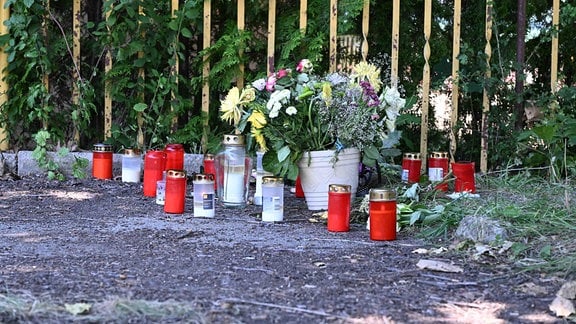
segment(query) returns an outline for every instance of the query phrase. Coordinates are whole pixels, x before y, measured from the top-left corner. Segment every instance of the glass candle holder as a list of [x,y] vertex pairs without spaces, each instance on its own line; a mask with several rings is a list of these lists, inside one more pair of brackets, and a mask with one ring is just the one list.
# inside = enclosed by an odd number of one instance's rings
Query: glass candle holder
[[350,230],[350,221],[351,199],[351,186],[342,184],[330,184],[328,192],[328,209],[327,230],[333,232],[346,232]]
[[389,189],[371,189],[369,195],[369,211],[370,233],[370,240],[396,240],[397,224],[397,214],[396,191]]
[[226,207],[241,207],[246,205],[248,197],[248,187],[250,178],[251,164],[251,158],[246,155],[244,144],[244,135],[224,135],[223,148],[215,157],[215,164],[217,187],[217,193],[219,201]]
[[194,217],[209,217],[211,218],[215,216],[215,201],[214,180],[214,176],[211,174],[196,174],[193,178],[193,189],[194,207],[193,209]]
[[[444,180],[444,176],[448,174],[449,165],[448,154],[447,152],[431,152],[428,159],[428,177],[431,182],[440,182]],[[435,188],[442,191],[447,191],[448,187],[448,183],[440,183]]]
[[420,153],[405,153],[403,156],[402,167],[402,171],[401,178],[402,182],[410,183],[418,183],[420,180],[420,171],[422,162],[420,157]]
[[93,146],[92,174],[95,179],[112,179],[113,175],[113,157],[112,146],[108,144],[102,144],[100,143]]
[[142,165],[142,159],[139,150],[135,149],[125,149],[122,158],[122,181],[125,182],[138,183],[141,181]]
[[184,148],[182,144],[171,143],[165,146],[164,151],[166,154],[166,161],[165,170],[184,170]]
[[166,170],[166,184],[165,195],[164,212],[168,213],[177,214],[183,214],[185,206],[186,184],[186,172],[183,170]]
[[262,178],[262,221],[267,222],[278,222],[283,221],[284,184],[283,177],[266,176]]
[[144,161],[144,175],[143,190],[144,196],[151,197],[156,197],[157,182],[163,178],[163,174],[165,170],[166,156],[165,151],[155,150],[151,150],[146,153]]

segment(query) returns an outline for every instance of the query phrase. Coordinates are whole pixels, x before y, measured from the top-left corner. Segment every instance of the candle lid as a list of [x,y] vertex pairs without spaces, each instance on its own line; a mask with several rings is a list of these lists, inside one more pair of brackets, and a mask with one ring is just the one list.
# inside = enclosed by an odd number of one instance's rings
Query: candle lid
[[184,170],[175,170],[171,169],[166,171],[166,177],[175,178],[185,178],[186,176],[186,171]]
[[124,149],[124,155],[128,157],[139,157],[140,155],[140,150],[138,149]]
[[350,193],[351,191],[351,187],[350,185],[340,184],[330,184],[329,187],[329,192],[336,193]]
[[284,182],[283,178],[281,177],[268,176],[264,176],[263,178],[262,176],[262,184],[283,184]]
[[232,145],[243,146],[245,143],[245,139],[243,135],[235,134],[227,134],[223,136],[223,140],[222,144],[225,145]]
[[418,160],[422,159],[420,157],[420,153],[404,153],[403,157],[406,159]]
[[94,144],[93,149],[96,152],[112,152],[112,145],[108,144],[98,143],[99,144]]
[[212,174],[204,174],[198,173],[200,174],[195,174],[193,177],[193,182],[198,183],[213,183],[214,179],[214,175]]
[[395,201],[396,199],[396,193],[395,191],[391,189],[377,188],[372,188],[374,189],[370,189],[369,196],[369,200],[372,201]]
[[443,159],[448,158],[448,152],[439,152],[435,151],[430,153],[430,158],[441,158]]
[[166,144],[164,150],[167,151],[180,151],[184,149],[184,148],[182,144],[174,143],[168,143],[170,144]]
[[204,160],[206,160],[210,161],[215,159],[215,155],[213,154],[208,153],[204,155]]

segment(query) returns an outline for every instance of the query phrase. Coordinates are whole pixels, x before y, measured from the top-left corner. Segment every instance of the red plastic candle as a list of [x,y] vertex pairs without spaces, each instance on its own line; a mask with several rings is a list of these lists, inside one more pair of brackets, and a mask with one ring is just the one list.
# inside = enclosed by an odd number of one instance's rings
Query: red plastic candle
[[344,232],[349,231],[350,227],[351,192],[351,185],[331,184],[328,191],[328,216],[327,225],[328,231],[335,232]]
[[371,189],[369,194],[370,238],[372,240],[396,240],[397,225],[396,196],[395,191],[388,189]]
[[[449,165],[448,156],[448,152],[431,152],[431,153],[428,159],[428,177],[431,182],[441,182],[448,173]],[[436,186],[436,190],[447,191],[448,187],[448,183],[441,183]]]
[[186,184],[186,172],[183,170],[168,170],[166,173],[166,182],[165,195],[164,212],[168,213],[179,214],[183,214],[185,206]]
[[163,172],[165,169],[166,158],[166,154],[162,151],[158,150],[151,150],[146,153],[144,163],[144,179],[143,186],[144,196],[151,197],[156,197],[157,181],[162,180],[163,176]]
[[304,192],[302,186],[300,176],[298,176],[295,183],[295,197],[298,198],[305,198]]
[[403,157],[402,166],[402,172],[401,177],[403,182],[412,183],[418,183],[420,180],[420,171],[422,162],[419,153],[405,153]]
[[455,177],[454,190],[456,192],[469,192],[474,193],[476,192],[475,183],[475,163],[473,162],[463,161],[465,162],[458,162],[452,163],[452,172]]
[[112,146],[108,144],[95,144],[93,148],[93,163],[92,174],[94,178],[99,179],[112,179],[113,157]]
[[164,151],[166,154],[166,161],[165,170],[184,170],[184,148],[182,144],[166,144]]
[[[214,178],[215,180],[216,174],[214,161],[216,157],[212,154],[205,154],[203,160],[204,174],[211,174]],[[214,189],[217,190],[217,183],[218,182],[214,181]]]

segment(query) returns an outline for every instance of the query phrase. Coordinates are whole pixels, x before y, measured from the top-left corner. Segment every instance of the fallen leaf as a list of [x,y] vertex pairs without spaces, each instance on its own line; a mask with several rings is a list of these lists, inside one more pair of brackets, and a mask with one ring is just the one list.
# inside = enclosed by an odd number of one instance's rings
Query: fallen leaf
[[576,297],[576,281],[572,281],[564,284],[563,285],[558,292],[557,295],[564,298],[569,299],[575,299]]
[[326,266],[327,265],[323,262],[314,262],[314,265],[319,268],[325,268]]
[[426,254],[430,252],[427,249],[423,248],[419,248],[417,249],[412,251],[411,253],[416,254]]
[[77,303],[73,304],[65,304],[65,310],[74,315],[76,315],[87,314],[90,310],[92,305],[91,304],[83,303]]
[[427,260],[423,259],[418,262],[416,266],[421,269],[426,269],[436,271],[455,273],[459,273],[463,272],[463,268],[449,264],[445,262],[433,260]]
[[557,315],[555,316],[563,317],[567,317],[575,313],[575,308],[573,303],[569,300],[560,296],[557,296],[550,305],[549,309]]

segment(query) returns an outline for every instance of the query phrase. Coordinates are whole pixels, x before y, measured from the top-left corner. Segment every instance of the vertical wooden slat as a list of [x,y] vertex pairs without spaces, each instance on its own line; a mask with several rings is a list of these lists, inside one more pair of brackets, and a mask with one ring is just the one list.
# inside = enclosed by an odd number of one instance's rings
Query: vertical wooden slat
[[338,9],[337,0],[330,0],[330,10],[329,37],[330,41],[329,50],[329,72],[335,72],[337,68],[337,47],[338,43],[337,36],[337,27]]
[[[8,101],[8,84],[6,80],[8,75],[7,69],[8,61],[8,56],[4,50],[4,48],[0,48],[0,107],[1,107]],[[10,7],[3,4],[0,7],[0,35],[4,35],[9,33],[8,27],[3,23],[10,18]],[[9,146],[9,137],[7,129],[4,127],[0,127],[0,151],[8,150]],[[0,109],[0,114],[3,114],[2,110]]]
[[[174,45],[174,60],[175,62],[172,68],[172,76],[174,80],[176,87],[178,86],[179,65],[178,48],[178,43],[179,41],[178,36],[174,39],[175,44]],[[171,11],[172,19],[177,19],[175,12],[179,10],[179,0],[172,0],[171,5]],[[178,123],[178,115],[174,115],[172,120],[172,124],[171,131],[174,132],[176,131]],[[172,90],[172,99],[174,100],[176,97],[176,93]],[[174,111],[174,107],[171,107],[171,110]]]
[[[490,109],[490,101],[488,92],[486,88],[483,89],[483,107],[482,118],[481,145],[480,170],[483,174],[487,172],[488,164],[488,117]],[[485,30],[486,46],[485,45],[486,63],[485,80],[489,80],[491,77],[491,70],[490,63],[492,52],[491,44],[490,44],[492,36],[492,2],[488,1],[486,5]]]
[[274,67],[275,61],[274,57],[275,47],[275,35],[276,13],[276,0],[269,0],[268,26],[267,62],[267,73],[271,75],[274,71]]
[[391,54],[391,87],[397,87],[398,81],[398,64],[399,42],[399,37],[400,15],[400,0],[393,0],[393,6],[392,29],[392,45]]
[[422,91],[422,103],[421,126],[420,148],[420,152],[422,159],[421,171],[423,174],[426,170],[427,158],[428,127],[430,90],[430,64],[429,66],[430,48],[431,20],[432,14],[432,0],[425,0],[424,9],[424,36],[425,42],[423,54],[424,56],[425,62],[423,70]]
[[[42,32],[44,39],[44,44],[49,45],[49,38],[48,27],[50,20],[50,1],[46,0],[46,13],[43,19],[42,26]],[[45,71],[42,79],[44,87],[48,94],[50,91],[50,84],[49,80],[50,76],[49,73]],[[42,120],[43,129],[48,129],[48,120]],[[73,87],[72,97],[72,101],[74,104],[74,98],[73,100],[75,94],[74,90],[76,87],[75,83]]]
[[305,35],[306,34],[307,24],[307,0],[301,0],[300,3],[300,17],[299,26],[301,33]]
[[[137,144],[140,149],[144,149],[144,135],[143,131],[144,123],[143,113],[138,111],[137,118],[137,123],[138,127],[137,134]],[[138,69],[138,78],[144,83],[145,76],[145,72],[143,67]],[[143,91],[139,94],[140,102],[144,103],[145,99],[145,95]],[[140,4],[139,7],[139,17],[144,15],[143,8]],[[138,58],[141,59],[145,56],[143,51],[138,51]],[[144,33],[142,30],[140,34],[144,38]],[[139,26],[141,25],[141,17],[138,22]]]
[[[78,67],[75,70],[73,79],[74,79],[72,95],[72,104],[76,107],[79,103],[79,92],[78,85],[81,80],[80,69],[80,61],[81,49],[80,45],[81,29],[81,0],[74,0],[73,3],[73,54],[74,66]],[[73,139],[77,144],[80,140],[80,134],[78,126],[76,121],[73,121],[74,126],[74,130]]]
[[362,36],[363,36],[361,48],[361,52],[362,60],[366,62],[367,58],[369,47],[367,37],[368,37],[369,29],[369,24],[370,4],[370,0],[365,0],[364,2],[362,18]]
[[[210,86],[208,80],[210,72],[210,59],[208,55],[203,56],[203,68],[202,73],[203,77],[202,98],[202,114],[206,116],[202,142],[203,151],[206,152],[207,151],[208,133],[209,109]],[[203,49],[207,49],[211,44],[211,0],[204,0],[203,13]]]
[[[111,137],[112,115],[112,104],[111,89],[112,85],[108,79],[105,83],[104,108],[104,139]],[[112,68],[113,63],[112,60],[112,49],[108,48],[105,55],[105,75],[108,75]],[[111,6],[105,15],[107,20],[109,18],[112,8]],[[107,32],[110,32],[109,28]]]
[[460,40],[461,14],[461,0],[455,0],[454,3],[453,32],[453,43],[452,66],[452,101],[450,137],[450,149],[451,161],[454,161],[454,157],[457,147],[455,131],[456,131],[456,126],[458,119],[458,107],[459,89],[458,82],[459,74],[458,76],[459,66]]
[[[237,7],[237,27],[240,32],[244,31],[245,27],[245,0],[238,0]],[[245,67],[243,62],[240,62],[239,69],[241,74],[237,76],[237,85],[241,90],[244,86],[244,75]],[[242,60],[242,58],[244,53],[242,47],[239,51],[239,55]]]
[[559,40],[558,36],[559,28],[560,4],[560,0],[553,0],[553,14],[552,23],[553,27],[557,32],[553,33],[552,39],[551,60],[551,90],[554,94],[558,89],[558,52]]

